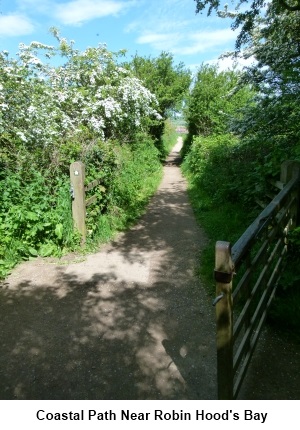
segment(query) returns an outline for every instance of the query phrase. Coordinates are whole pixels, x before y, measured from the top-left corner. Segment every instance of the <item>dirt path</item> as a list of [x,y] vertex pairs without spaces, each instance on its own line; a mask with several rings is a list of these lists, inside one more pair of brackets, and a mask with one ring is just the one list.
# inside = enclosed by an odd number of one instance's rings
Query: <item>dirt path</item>
[[215,333],[214,316],[211,302],[195,275],[195,268],[205,240],[203,233],[196,224],[186,193],[186,184],[176,163],[181,145],[180,137],[166,163],[163,180],[146,213],[135,227],[81,262],[64,265],[51,264],[42,259],[21,264],[7,280],[0,297],[1,322],[0,327],[0,399],[216,399]]
[[[180,139],[166,162],[163,180],[146,213],[134,228],[118,236],[115,241],[102,247],[98,253],[64,264],[54,264],[48,259],[40,259],[20,264],[0,289],[0,399],[216,399],[216,365],[214,308],[194,272],[206,237],[196,224],[186,193],[186,184],[176,163],[181,145]],[[244,399],[300,399],[300,345],[267,327],[255,353],[239,398]]]

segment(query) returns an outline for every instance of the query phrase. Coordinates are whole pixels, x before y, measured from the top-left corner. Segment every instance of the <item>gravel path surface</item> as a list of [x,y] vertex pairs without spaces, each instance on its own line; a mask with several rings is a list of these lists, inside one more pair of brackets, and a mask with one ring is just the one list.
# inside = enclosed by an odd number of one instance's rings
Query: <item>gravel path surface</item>
[[195,274],[195,269],[206,237],[196,223],[186,194],[186,183],[177,164],[182,141],[180,137],[165,165],[163,180],[146,213],[131,230],[118,236],[113,242],[102,247],[98,253],[86,257],[84,261],[62,265],[50,263],[41,259],[25,263],[16,268],[3,286],[0,304],[1,319],[0,330],[0,399],[216,399],[216,373],[214,312],[211,303]]
[[[74,256],[64,259],[66,264],[59,264],[50,259],[39,259],[21,264],[12,272],[0,290],[0,399],[140,399],[217,399],[216,377],[215,316],[211,302],[195,273],[201,251],[205,244],[205,236],[196,223],[186,193],[186,183],[177,164],[182,143],[180,137],[165,165],[163,179],[145,214],[131,230],[121,234],[112,242],[102,247],[98,253],[83,258]],[[239,397],[241,399],[300,399],[300,346],[283,334],[266,327],[255,353]]]

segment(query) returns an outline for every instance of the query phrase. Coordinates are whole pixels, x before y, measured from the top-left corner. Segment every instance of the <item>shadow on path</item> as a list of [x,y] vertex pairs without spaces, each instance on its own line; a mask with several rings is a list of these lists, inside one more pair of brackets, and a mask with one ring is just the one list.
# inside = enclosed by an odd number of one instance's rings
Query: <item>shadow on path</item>
[[[216,356],[214,310],[208,297],[195,274],[205,237],[197,225],[187,198],[186,185],[177,166],[179,153],[174,150],[164,166],[164,178],[146,213],[132,229],[81,262],[64,265],[49,264],[46,259],[27,262],[17,268],[0,289],[0,399],[104,399],[108,400],[177,399],[216,399]],[[254,354],[239,399],[299,399],[300,346],[287,342],[285,337],[266,328]]]
[[[164,178],[146,213],[137,225],[82,263],[61,266],[28,262],[9,278],[0,291],[0,399],[216,399],[214,317],[211,302],[195,275],[195,270],[205,238],[196,223],[186,195],[186,184],[171,157],[166,165]],[[172,156],[178,158],[176,151]]]

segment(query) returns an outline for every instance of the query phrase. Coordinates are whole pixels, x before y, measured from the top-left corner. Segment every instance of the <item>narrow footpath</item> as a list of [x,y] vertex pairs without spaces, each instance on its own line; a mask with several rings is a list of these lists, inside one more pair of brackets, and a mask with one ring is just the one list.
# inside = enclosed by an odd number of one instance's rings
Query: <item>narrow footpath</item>
[[21,264],[9,276],[1,290],[0,311],[0,399],[212,399],[216,399],[216,365],[214,309],[195,272],[199,262],[199,257],[205,242],[205,236],[196,223],[186,192],[186,183],[176,163],[182,143],[180,137],[164,166],[164,176],[158,191],[151,201],[145,214],[131,230],[121,234],[112,242],[103,246],[99,252],[68,264],[55,264],[46,259],[39,259]]

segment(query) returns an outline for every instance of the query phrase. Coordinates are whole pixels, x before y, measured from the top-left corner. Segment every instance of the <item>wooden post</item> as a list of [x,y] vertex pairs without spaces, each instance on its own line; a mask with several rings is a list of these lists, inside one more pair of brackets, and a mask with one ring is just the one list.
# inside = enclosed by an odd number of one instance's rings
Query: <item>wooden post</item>
[[299,161],[287,160],[288,161],[284,161],[281,165],[281,170],[280,181],[284,184],[286,185],[292,178],[295,175],[299,176],[300,168],[300,163]]
[[217,333],[216,337],[217,347],[217,373],[218,395],[218,399],[223,400],[233,400],[233,316],[232,293],[232,277],[234,270],[233,263],[231,257],[231,247],[229,242],[219,241],[216,243],[215,264],[216,296],[214,303],[216,306],[216,313]]
[[[300,181],[300,163],[299,161],[287,160],[288,161],[284,161],[281,165],[281,173],[280,180],[285,186],[293,177],[297,176]],[[296,203],[295,211],[293,215],[294,221],[295,224],[291,227],[295,227],[295,226],[300,224],[300,206],[299,208],[300,202],[300,183],[295,191],[297,204]]]
[[81,242],[82,246],[86,241],[86,221],[85,223],[86,216],[85,193],[84,185],[85,179],[85,167],[83,163],[79,161],[70,164],[70,171],[71,189],[73,198],[72,205],[72,211],[74,226],[79,232],[82,238]]

